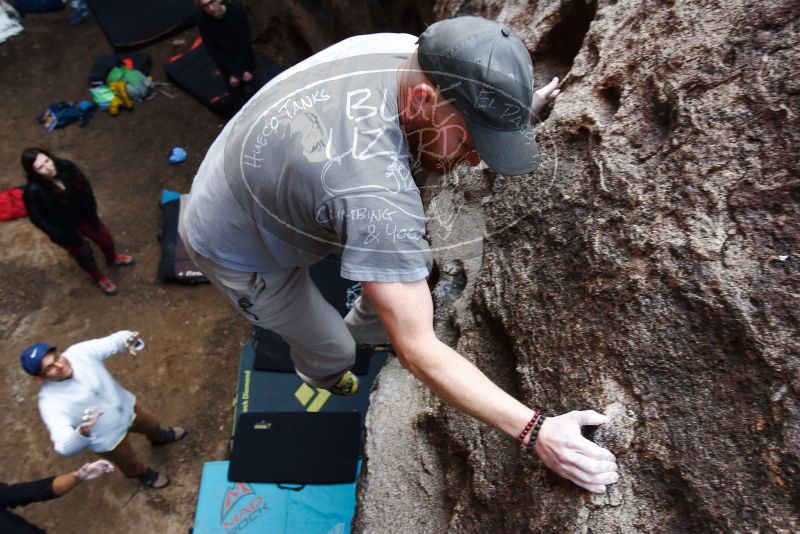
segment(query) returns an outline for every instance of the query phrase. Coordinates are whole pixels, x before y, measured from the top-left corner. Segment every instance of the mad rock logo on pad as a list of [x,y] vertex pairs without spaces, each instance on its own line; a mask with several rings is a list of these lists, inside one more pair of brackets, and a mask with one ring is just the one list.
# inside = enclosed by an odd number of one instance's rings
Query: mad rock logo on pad
[[223,500],[220,517],[220,523],[226,534],[233,534],[242,531],[259,517],[268,507],[262,496],[257,495],[252,486],[246,483],[235,483],[227,487]]

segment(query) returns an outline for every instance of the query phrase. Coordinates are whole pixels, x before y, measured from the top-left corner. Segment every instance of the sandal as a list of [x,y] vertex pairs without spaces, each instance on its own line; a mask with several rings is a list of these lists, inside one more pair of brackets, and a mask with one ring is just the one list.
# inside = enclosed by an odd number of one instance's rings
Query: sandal
[[158,443],[152,444],[155,446],[159,446],[164,445],[178,441],[184,438],[188,435],[188,430],[184,428],[178,427],[168,427],[162,429],[162,441]]
[[148,468],[146,474],[139,479],[142,483],[149,488],[158,489],[162,489],[170,485],[171,481],[169,476],[160,473],[149,468]]

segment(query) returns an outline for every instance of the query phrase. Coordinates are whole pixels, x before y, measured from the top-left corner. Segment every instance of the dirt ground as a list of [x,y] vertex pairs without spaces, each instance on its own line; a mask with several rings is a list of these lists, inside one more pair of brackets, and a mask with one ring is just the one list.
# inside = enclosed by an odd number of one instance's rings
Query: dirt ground
[[[55,453],[36,406],[37,383],[22,372],[17,361],[20,349],[36,340],[46,340],[62,347],[125,329],[138,329],[148,345],[138,357],[120,355],[108,361],[108,368],[142,405],[160,417],[163,423],[186,425],[192,433],[184,442],[152,450],[142,436],[134,436],[134,447],[146,463],[171,475],[173,484],[165,490],[146,490],[118,473],[81,485],[62,499],[28,506],[20,513],[39,526],[58,533],[186,533],[192,524],[202,462],[223,459],[230,430],[239,349],[249,336],[249,328],[209,285],[192,287],[161,283],[155,275],[161,247],[156,237],[160,220],[159,197],[162,187],[186,192],[206,150],[225,121],[173,87],[174,100],[162,95],[114,118],[100,112],[86,129],[74,125],[48,133],[35,119],[52,101],[88,99],[87,73],[94,57],[111,51],[94,20],[75,27],[68,26],[63,13],[27,16],[24,20],[25,32],[0,45],[0,185],[1,189],[25,183],[18,160],[22,148],[39,145],[79,164],[92,182],[102,217],[114,234],[120,250],[134,255],[139,263],[131,268],[114,268],[108,272],[122,293],[115,297],[106,297],[60,248],[53,244],[25,218],[0,224],[0,278],[2,285],[0,328],[4,362],[0,370],[0,480],[7,482],[26,481],[69,471],[94,458],[89,452],[66,458]],[[162,67],[170,55],[176,53],[175,38],[191,43],[196,30],[189,30],[146,49],[154,57],[153,79],[166,82]],[[182,145],[190,153],[187,162],[174,166],[167,163],[166,154],[173,145]]]

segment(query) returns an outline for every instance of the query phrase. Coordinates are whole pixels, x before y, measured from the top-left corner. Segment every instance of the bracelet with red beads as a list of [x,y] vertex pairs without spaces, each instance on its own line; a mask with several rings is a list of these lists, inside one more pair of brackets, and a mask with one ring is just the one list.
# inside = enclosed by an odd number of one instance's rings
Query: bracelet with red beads
[[534,426],[541,414],[541,410],[537,409],[534,414],[530,421],[529,421],[524,429],[520,434],[517,439],[518,443],[522,446],[525,438]]

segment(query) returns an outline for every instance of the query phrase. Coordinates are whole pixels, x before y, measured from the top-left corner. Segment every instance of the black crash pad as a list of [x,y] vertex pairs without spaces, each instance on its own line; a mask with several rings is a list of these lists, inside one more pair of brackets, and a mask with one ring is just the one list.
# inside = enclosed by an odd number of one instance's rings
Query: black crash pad
[[300,484],[325,484],[350,483],[354,481],[357,473],[360,429],[360,419],[356,412],[324,413],[270,412],[249,412],[239,417],[228,473],[228,481]]
[[308,386],[294,373],[258,371],[253,368],[254,354],[252,342],[245,345],[241,351],[238,377],[237,394],[234,407],[234,424],[241,414],[253,411],[316,412],[342,412],[359,411],[363,426],[369,404],[369,396],[371,388],[379,372],[391,353],[387,352],[376,352],[372,354],[368,374],[359,377],[359,391],[353,396],[336,396],[325,390]]
[[193,24],[198,7],[193,0],[88,0],[89,7],[111,46],[116,49],[141,47],[157,41]]
[[[222,78],[216,64],[207,52],[204,45],[200,44],[166,64],[164,68],[169,80],[205,105],[213,109],[227,109],[230,105],[227,86]],[[254,73],[254,80],[250,85],[256,90],[265,84],[284,69],[280,66],[275,64],[261,54],[256,53],[258,67]]]
[[109,54],[98,57],[94,62],[88,75],[89,82],[94,85],[98,84],[102,85],[106,83],[106,79],[109,72],[112,68],[120,64],[125,59],[129,57],[132,61],[135,69],[146,75],[150,74],[152,67],[152,59],[149,53],[143,52],[135,52],[128,54],[121,53],[119,54]]
[[189,258],[182,240],[178,233],[178,220],[180,212],[180,198],[161,203],[162,213],[162,221],[159,237],[161,241],[162,253],[157,272],[158,278],[164,281],[172,281],[189,284],[207,283],[208,279],[204,276],[197,265]]

